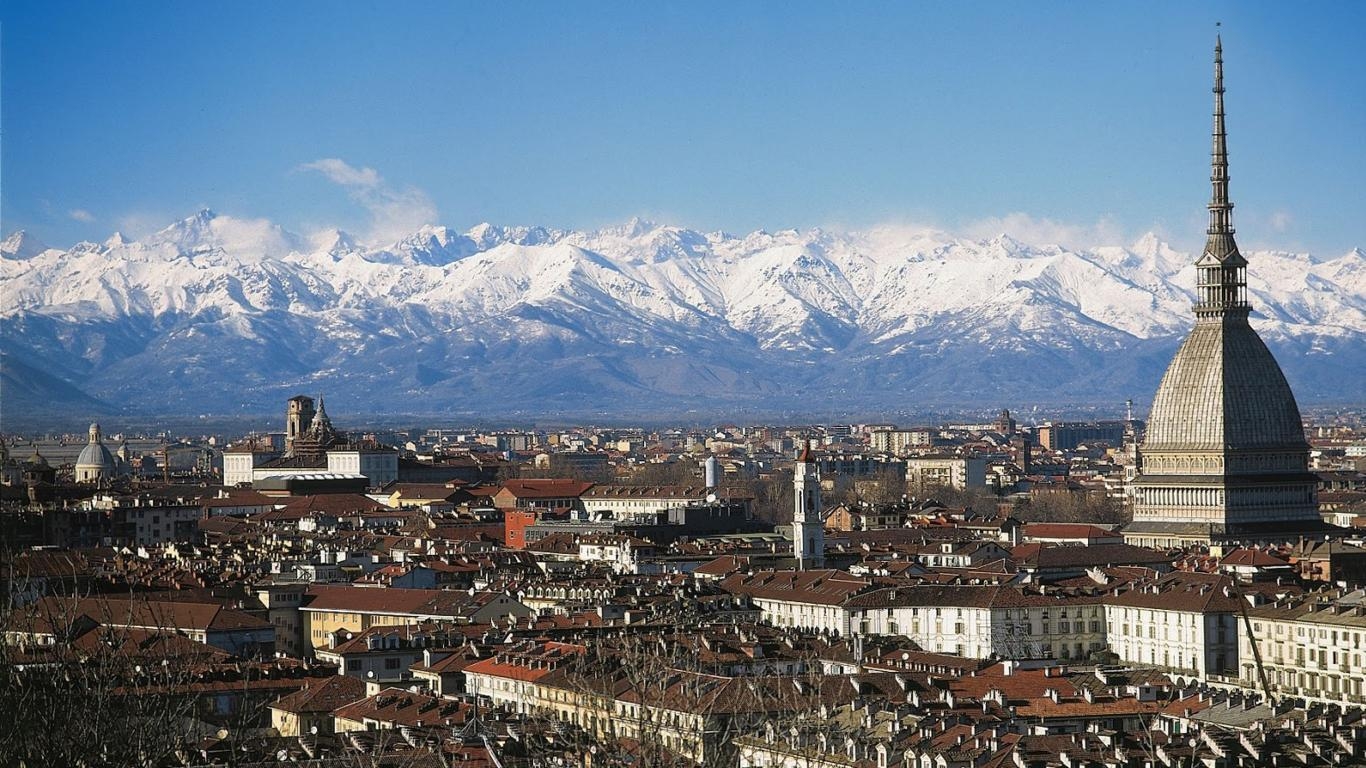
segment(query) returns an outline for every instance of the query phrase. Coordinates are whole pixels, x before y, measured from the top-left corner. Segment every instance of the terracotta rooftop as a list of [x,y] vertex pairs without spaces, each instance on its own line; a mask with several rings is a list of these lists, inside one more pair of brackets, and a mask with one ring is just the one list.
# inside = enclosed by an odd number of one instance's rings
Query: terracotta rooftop
[[365,698],[366,683],[359,678],[342,675],[333,675],[328,677],[310,681],[304,688],[271,704],[271,708],[293,713],[316,713],[331,712],[345,705]]
[[839,570],[824,569],[803,571],[762,571],[752,574],[737,573],[720,581],[721,588],[732,593],[749,595],[761,599],[765,598],[826,605],[839,605],[851,596],[870,587],[870,582]]
[[1105,602],[1111,605],[1178,611],[1199,612],[1234,612],[1246,605],[1238,596],[1234,582],[1227,576],[1206,573],[1174,572],[1152,582],[1131,586],[1106,597]]
[[526,480],[510,480],[503,483],[501,490],[509,493],[518,498],[551,498],[578,497],[594,486],[590,483],[569,479],[528,479]]

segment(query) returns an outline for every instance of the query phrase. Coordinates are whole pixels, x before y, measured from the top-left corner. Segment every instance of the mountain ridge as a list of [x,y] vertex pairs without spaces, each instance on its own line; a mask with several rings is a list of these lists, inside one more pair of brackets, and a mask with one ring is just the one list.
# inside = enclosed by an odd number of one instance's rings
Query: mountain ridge
[[[338,229],[302,238],[267,220],[234,218],[203,210],[139,241],[121,237],[54,250],[19,232],[0,243],[4,362],[23,369],[25,382],[61,382],[73,389],[50,406],[102,403],[133,412],[158,407],[186,412],[269,412],[295,390],[320,391],[360,412],[587,412],[628,406],[649,411],[801,408],[801,402],[868,412],[914,404],[1017,402],[1030,399],[1146,402],[1190,322],[1194,260],[1149,233],[1128,246],[1100,245],[1085,249],[1025,243],[1005,233],[980,241],[926,228],[884,227],[861,231],[704,232],[639,220],[591,231],[481,224],[464,232],[429,225],[389,245],[368,248]],[[1249,286],[1256,328],[1271,345],[1301,400],[1366,400],[1366,253],[1355,249],[1328,260],[1280,251],[1250,253]],[[43,408],[42,385],[18,399],[23,407]]]

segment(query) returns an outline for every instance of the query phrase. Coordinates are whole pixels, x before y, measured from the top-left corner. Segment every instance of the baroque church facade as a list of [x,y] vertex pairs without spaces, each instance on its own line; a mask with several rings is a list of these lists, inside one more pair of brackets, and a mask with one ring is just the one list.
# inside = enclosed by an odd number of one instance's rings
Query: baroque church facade
[[286,480],[290,478],[333,479],[363,478],[369,487],[381,487],[398,480],[398,451],[366,440],[352,441],[334,428],[321,396],[314,405],[314,398],[300,395],[289,399],[286,410],[285,452],[251,439],[229,446],[224,452],[224,484],[230,487],[252,485],[264,480]]

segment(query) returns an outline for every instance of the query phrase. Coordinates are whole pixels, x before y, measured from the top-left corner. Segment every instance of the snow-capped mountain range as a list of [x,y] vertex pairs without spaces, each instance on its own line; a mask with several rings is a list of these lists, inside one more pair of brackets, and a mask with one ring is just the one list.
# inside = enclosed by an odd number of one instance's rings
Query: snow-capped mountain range
[[[116,234],[106,241],[52,250],[19,231],[0,244],[5,408],[235,414],[273,412],[293,393],[324,393],[341,412],[458,414],[723,413],[732,407],[794,413],[903,411],[948,404],[1149,400],[1175,347],[1190,324],[1194,259],[1149,235],[1131,245],[1078,250],[1019,242],[1006,235],[975,241],[928,229],[882,228],[862,232],[786,231],[732,236],[638,221],[591,232],[481,225],[464,233],[428,226],[385,248],[366,247],[342,231],[303,238],[264,220],[246,220],[203,211],[139,241]],[[1366,254],[1357,249],[1331,260],[1283,252],[1247,253],[1255,325],[1275,352],[1302,401],[1366,401]]]

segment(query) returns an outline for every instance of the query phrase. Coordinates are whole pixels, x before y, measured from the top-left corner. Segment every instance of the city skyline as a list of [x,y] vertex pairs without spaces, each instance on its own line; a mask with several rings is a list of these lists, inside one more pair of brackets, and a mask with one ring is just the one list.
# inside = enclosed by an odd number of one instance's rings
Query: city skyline
[[[800,768],[1084,765],[1096,768],[1366,764],[1366,250],[1309,255],[1274,246],[1355,238],[1360,222],[1366,80],[1347,43],[1366,13],[1328,5],[1312,20],[1268,3],[1187,7],[691,5],[203,5],[144,2],[127,6],[7,4],[3,29],[4,173],[0,268],[0,694],[0,764],[208,768],[279,763],[497,768]],[[125,235],[48,247],[105,226]]]
[[4,235],[23,228],[52,246],[103,239],[116,229],[140,238],[204,206],[241,219],[268,219],[302,234],[337,226],[371,243],[385,243],[428,223],[465,229],[481,221],[587,229],[640,217],[705,230],[849,229],[908,222],[985,236],[999,232],[1076,247],[1127,243],[1150,229],[1187,251],[1199,247],[1208,119],[1207,47],[1219,19],[1229,48],[1236,221],[1247,249],[1307,250],[1328,259],[1359,246],[1366,123],[1366,79],[1352,63],[1361,10],[1348,4],[1321,7],[1314,17],[1269,4],[1150,8],[859,7],[837,17],[811,5],[790,10],[599,6],[569,10],[342,6],[323,18],[319,6],[219,10],[158,4],[109,8],[11,3],[4,16]]

